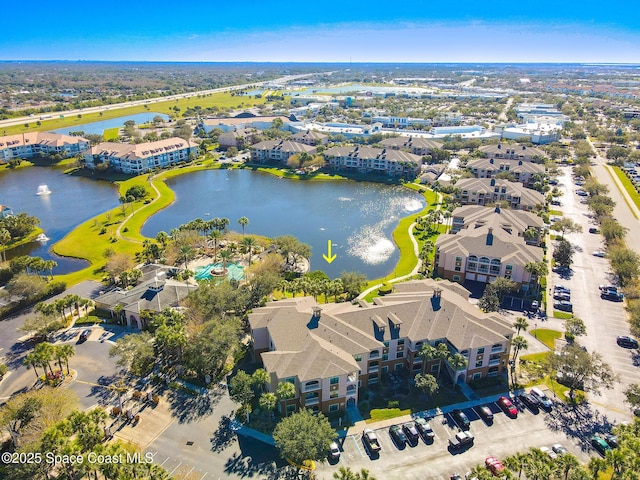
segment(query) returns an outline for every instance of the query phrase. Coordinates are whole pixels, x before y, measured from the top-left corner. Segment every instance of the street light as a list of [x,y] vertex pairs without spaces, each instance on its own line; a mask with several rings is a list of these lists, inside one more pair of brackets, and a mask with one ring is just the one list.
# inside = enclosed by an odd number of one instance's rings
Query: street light
[[534,337],[537,338],[537,322],[535,322],[534,325]]

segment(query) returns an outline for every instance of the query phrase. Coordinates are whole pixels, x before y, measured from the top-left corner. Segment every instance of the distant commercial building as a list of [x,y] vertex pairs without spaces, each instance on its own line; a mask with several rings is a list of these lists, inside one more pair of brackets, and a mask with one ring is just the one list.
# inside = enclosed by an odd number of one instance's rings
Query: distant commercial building
[[528,122],[521,124],[511,124],[496,126],[495,131],[502,134],[502,138],[506,140],[511,140],[528,139],[532,144],[543,145],[558,141],[563,124],[538,122]]
[[168,139],[131,145],[122,143],[104,142],[96,145],[84,153],[84,160],[87,168],[95,168],[97,164],[108,162],[111,167],[119,172],[136,175],[181,162],[188,161],[190,157],[198,154],[198,144],[176,137]]
[[50,132],[28,132],[28,133],[12,135],[0,137],[0,163],[6,162],[13,159],[23,159],[58,154],[65,158],[71,157],[83,152],[91,147],[88,139],[76,136],[72,136]]
[[455,200],[462,205],[475,205],[492,206],[499,202],[506,202],[510,208],[530,211],[536,207],[545,205],[545,198],[543,194],[539,192],[525,187],[522,183],[492,178],[462,178],[455,185]]
[[290,140],[266,140],[258,143],[250,147],[251,155],[251,162],[264,163],[272,162],[282,164],[286,164],[288,160],[292,155],[306,153],[313,156],[317,151],[316,147],[308,145],[303,143]]
[[370,125],[363,125],[340,123],[333,122],[325,123],[318,123],[310,121],[308,122],[301,122],[288,125],[288,129],[293,132],[297,133],[312,130],[327,135],[331,135],[335,136],[340,135],[347,139],[367,137],[374,133],[379,133],[383,125],[377,123]]
[[324,153],[327,164],[333,168],[339,170],[355,170],[361,173],[384,173],[391,176],[412,175],[419,175],[421,164],[421,159],[419,156],[399,150],[375,148],[366,146],[345,146],[343,147],[334,147],[327,149]]

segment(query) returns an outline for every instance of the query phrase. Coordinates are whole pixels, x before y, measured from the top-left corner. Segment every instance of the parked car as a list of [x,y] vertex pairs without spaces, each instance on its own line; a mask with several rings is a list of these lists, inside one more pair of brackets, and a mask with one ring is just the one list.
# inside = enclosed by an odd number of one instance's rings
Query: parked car
[[415,424],[418,431],[426,442],[433,442],[435,438],[435,434],[429,423],[425,419],[421,417],[417,417],[415,420]]
[[594,227],[590,227],[592,228],[589,228],[589,233],[595,234],[599,233],[599,229]]
[[398,425],[393,425],[389,427],[389,432],[395,444],[399,448],[403,448],[407,442],[407,438],[402,428]]
[[485,464],[486,466],[491,472],[494,476],[499,476],[502,471],[504,470],[504,466],[503,465],[499,460],[492,456],[485,458]]
[[540,403],[535,396],[532,395],[527,393],[521,393],[518,397],[523,404],[527,406],[531,411],[537,412],[540,406]]
[[613,285],[599,285],[599,287],[598,287],[601,292],[606,291],[612,291],[617,292],[617,287]]
[[565,300],[561,300],[554,303],[554,309],[568,312],[572,312],[573,310],[573,306],[571,302]]
[[564,455],[569,453],[567,449],[563,446],[560,444],[555,444],[550,448],[558,455]]
[[363,432],[363,439],[371,455],[375,455],[379,453],[381,449],[380,444],[375,433],[372,429],[367,428]]
[[604,258],[606,255],[607,254],[603,251],[599,250],[593,252],[593,256],[600,257],[600,258]]
[[551,410],[553,406],[552,400],[540,389],[536,387],[532,387],[529,393],[537,398],[542,408],[547,411]]
[[332,442],[329,448],[329,459],[333,461],[336,461],[340,459],[341,452],[337,442]]
[[78,340],[80,342],[84,342],[88,339],[92,332],[92,330],[90,329],[84,329],[80,334]]
[[462,410],[458,409],[454,409],[451,413],[453,419],[462,430],[469,430],[470,426],[470,422],[467,416]]
[[623,293],[615,290],[603,290],[600,295],[602,299],[610,300],[611,301],[620,302],[622,301],[624,297]]
[[603,456],[605,456],[607,451],[612,449],[611,448],[604,438],[597,434],[594,434],[591,439],[591,443],[595,450],[596,450]]
[[493,414],[491,410],[487,405],[476,408],[476,410],[478,414],[485,422],[489,423],[493,422]]
[[536,300],[535,300],[531,303],[529,311],[533,312],[537,312],[539,310],[540,306],[539,302]]
[[407,422],[402,425],[402,428],[408,441],[412,445],[417,445],[419,437],[419,433],[417,429],[416,425],[412,420],[411,422]]
[[468,431],[462,431],[457,433],[454,437],[449,438],[448,443],[449,441],[449,446],[453,449],[457,449],[461,448],[466,445],[471,445],[474,441],[474,436]]
[[517,409],[510,399],[505,396],[501,396],[497,402],[498,406],[509,416],[512,418],[516,418],[518,413]]
[[556,199],[552,200],[551,200],[550,204],[556,206],[561,206],[562,204],[560,200],[554,200]]
[[586,191],[582,190],[576,190],[575,194],[576,193],[579,196],[585,197],[589,195],[588,194]]
[[560,300],[569,301],[571,297],[570,298],[570,294],[562,291],[555,291],[553,296],[554,300]]
[[634,349],[638,349],[638,341],[635,339],[631,337],[627,336],[618,336],[616,340],[617,344],[622,347],[627,348]]
[[560,285],[555,285],[554,288],[554,292],[563,292],[569,294],[571,293],[571,291],[568,287]]
[[557,458],[558,454],[548,447],[544,446],[543,446],[539,448],[540,451],[548,456],[552,459],[553,459]]
[[618,441],[616,436],[610,433],[609,433],[602,435],[602,436],[607,443],[612,449],[618,447]]

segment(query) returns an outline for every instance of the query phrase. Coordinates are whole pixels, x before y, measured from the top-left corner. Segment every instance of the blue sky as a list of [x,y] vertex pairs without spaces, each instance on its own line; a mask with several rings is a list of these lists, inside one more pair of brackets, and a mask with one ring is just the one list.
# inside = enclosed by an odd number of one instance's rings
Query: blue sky
[[390,2],[351,0],[316,2],[219,1],[214,0],[177,2],[156,1],[62,2],[32,0],[24,11],[11,8],[11,14],[23,17],[10,32],[5,30],[0,41],[0,60],[111,60],[174,61],[445,62],[585,62],[640,63],[640,21],[637,15],[637,0],[612,0],[605,2],[564,0],[524,2],[498,0],[483,2],[475,0]]

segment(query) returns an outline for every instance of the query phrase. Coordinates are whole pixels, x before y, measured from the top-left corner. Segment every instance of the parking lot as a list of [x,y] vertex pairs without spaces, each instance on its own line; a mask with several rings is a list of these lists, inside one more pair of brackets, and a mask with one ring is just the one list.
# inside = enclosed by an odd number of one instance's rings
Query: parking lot
[[[640,356],[637,351],[619,347],[616,343],[616,336],[630,334],[623,303],[601,299],[598,285],[615,283],[608,259],[594,256],[593,252],[604,249],[604,239],[600,233],[589,233],[589,228],[597,226],[586,205],[579,202],[582,197],[575,194],[577,187],[572,181],[570,168],[564,167],[559,187],[564,193],[560,209],[564,216],[581,225],[583,232],[565,236],[575,247],[574,262],[569,275],[552,274],[552,285],[563,285],[570,288],[574,314],[583,320],[587,328],[587,335],[577,340],[591,352],[599,352],[620,377],[620,382],[611,390],[603,391],[601,396],[588,396],[594,404],[605,406],[613,412],[629,418],[629,407],[622,402],[624,389],[631,383],[640,383]],[[558,321],[555,328],[562,330],[562,324]]]
[[[375,477],[389,479],[448,479],[452,473],[464,473],[477,465],[482,464],[487,456],[494,456],[500,459],[532,447],[550,446],[557,443],[562,444],[582,462],[588,462],[591,449],[587,446],[589,437],[570,440],[561,429],[558,429],[557,412],[548,414],[541,410],[533,412],[518,404],[519,412],[517,418],[512,419],[506,415],[495,402],[487,402],[463,410],[471,422],[470,432],[476,437],[473,445],[454,450],[448,449],[448,439],[460,431],[448,412],[430,419],[430,424],[435,434],[435,440],[429,444],[420,439],[416,446],[406,446],[399,449],[389,435],[388,426],[374,430],[382,447],[378,457],[370,456],[360,434],[348,436],[343,440],[341,447],[343,451],[339,462],[335,465],[320,464],[318,471],[320,478],[329,478],[331,473],[341,466],[350,467],[354,470],[368,469]],[[476,409],[481,405],[489,406],[494,415],[494,421],[489,424],[480,418]],[[553,398],[553,392],[546,392]]]

